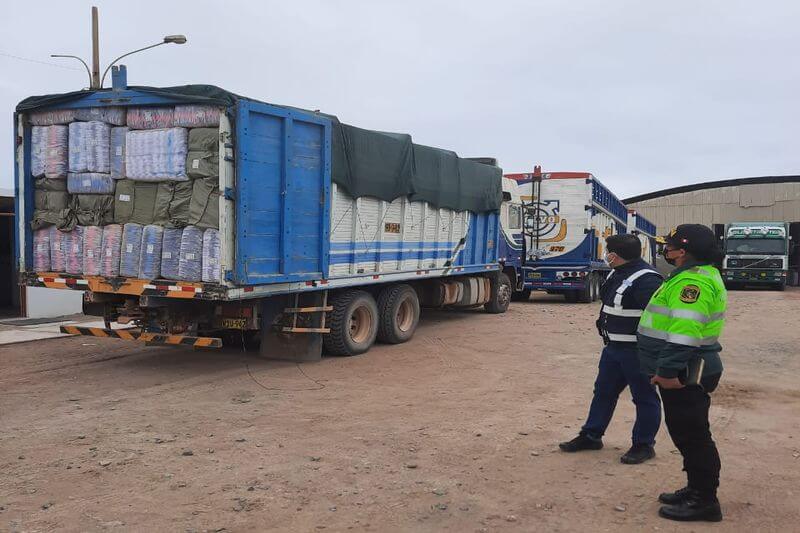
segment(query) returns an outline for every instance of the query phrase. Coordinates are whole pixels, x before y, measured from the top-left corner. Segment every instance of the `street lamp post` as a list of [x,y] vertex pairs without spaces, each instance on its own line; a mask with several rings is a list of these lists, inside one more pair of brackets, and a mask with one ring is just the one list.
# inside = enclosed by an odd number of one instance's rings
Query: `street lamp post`
[[187,42],[187,38],[183,35],[171,35],[165,36],[161,42],[129,52],[120,56],[110,63],[103,73],[102,78],[99,75],[99,45],[98,14],[97,7],[92,7],[92,30],[93,58],[93,67],[90,71],[88,64],[78,56],[72,55],[52,54],[51,57],[58,58],[71,58],[80,61],[86,69],[89,76],[89,87],[96,90],[103,88],[103,83],[106,75],[113,65],[123,58],[139,52],[165,44],[183,44]]
[[51,54],[50,58],[51,57],[56,58],[70,58],[75,59],[81,62],[86,69],[87,73],[89,77],[89,87],[94,89],[93,77],[88,65],[84,60],[77,56],[73,55]]
[[183,35],[169,35],[164,37],[163,41],[155,44],[151,45],[126,53],[112,61],[104,71],[100,81],[100,87],[102,89],[105,77],[112,66],[120,60],[133,54],[165,44],[183,44],[187,42],[187,38]]

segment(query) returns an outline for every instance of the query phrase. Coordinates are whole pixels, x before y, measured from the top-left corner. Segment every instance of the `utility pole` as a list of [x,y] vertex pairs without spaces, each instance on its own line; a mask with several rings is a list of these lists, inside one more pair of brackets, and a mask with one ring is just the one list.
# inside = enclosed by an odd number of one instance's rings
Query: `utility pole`
[[99,31],[98,8],[93,6],[92,9],[92,48],[93,52],[92,69],[92,89],[100,89],[100,70],[99,47]]

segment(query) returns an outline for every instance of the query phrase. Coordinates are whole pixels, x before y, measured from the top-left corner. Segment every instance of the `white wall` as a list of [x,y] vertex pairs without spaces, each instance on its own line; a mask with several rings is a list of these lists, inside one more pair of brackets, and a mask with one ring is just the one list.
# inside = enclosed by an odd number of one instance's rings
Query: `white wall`
[[82,301],[83,291],[79,291],[62,289],[52,289],[37,287],[26,287],[26,316],[29,318],[47,318],[80,313],[82,312]]

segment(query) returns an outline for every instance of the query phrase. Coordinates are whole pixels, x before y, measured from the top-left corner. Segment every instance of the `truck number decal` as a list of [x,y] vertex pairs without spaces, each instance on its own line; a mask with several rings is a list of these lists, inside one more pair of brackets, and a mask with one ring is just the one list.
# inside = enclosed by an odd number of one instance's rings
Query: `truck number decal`
[[392,233],[399,234],[400,232],[400,225],[401,224],[397,223],[386,222],[384,228],[385,233]]

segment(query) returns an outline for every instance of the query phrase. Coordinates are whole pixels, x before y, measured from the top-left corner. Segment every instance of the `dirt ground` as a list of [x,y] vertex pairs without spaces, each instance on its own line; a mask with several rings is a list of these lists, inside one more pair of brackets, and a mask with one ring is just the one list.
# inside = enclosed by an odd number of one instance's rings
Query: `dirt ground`
[[0,347],[0,531],[265,531],[761,531],[800,530],[800,356],[798,352],[800,292],[731,292],[728,326],[723,338],[726,372],[712,405],[712,430],[721,450],[723,469],[720,495],[726,520],[720,524],[679,525],[657,518],[657,493],[684,485],[679,457],[662,426],[655,460],[640,466],[623,465],[617,460],[629,445],[633,409],[626,391],[601,451],[570,455],[557,452],[557,442],[575,436],[587,412],[600,344],[593,325],[598,305],[565,304],[557,298],[537,295],[531,302],[513,304],[506,315],[426,311],[415,339],[402,346],[376,346],[367,355],[300,365],[265,361],[236,349],[207,352],[170,348],[147,348],[131,342],[86,338],[57,339]]

